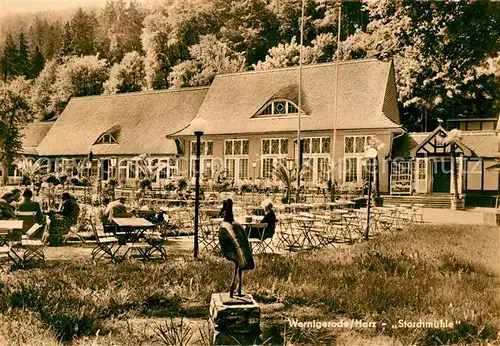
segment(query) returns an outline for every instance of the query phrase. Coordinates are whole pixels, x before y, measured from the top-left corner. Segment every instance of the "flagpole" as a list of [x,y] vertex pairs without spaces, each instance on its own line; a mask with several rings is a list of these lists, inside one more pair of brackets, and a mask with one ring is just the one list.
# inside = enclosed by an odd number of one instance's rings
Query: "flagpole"
[[305,4],[305,0],[302,0],[301,18],[300,31],[300,36],[299,59],[299,71],[298,94],[298,119],[297,142],[297,165],[296,163],[297,170],[297,174],[296,178],[297,182],[296,203],[300,202],[299,201],[300,187],[300,174],[302,162],[301,161],[301,125],[302,99],[301,95],[302,83],[302,71],[303,49],[303,34],[304,22]]
[[335,178],[336,158],[335,153],[336,147],[337,125],[336,123],[337,119],[337,106],[338,88],[339,72],[340,50],[340,43],[341,21],[341,16],[342,2],[339,0],[338,28],[337,39],[337,49],[336,56],[337,60],[336,65],[335,84],[334,97],[334,104],[333,127],[333,133],[332,156],[332,169],[331,173],[332,189],[334,188]]

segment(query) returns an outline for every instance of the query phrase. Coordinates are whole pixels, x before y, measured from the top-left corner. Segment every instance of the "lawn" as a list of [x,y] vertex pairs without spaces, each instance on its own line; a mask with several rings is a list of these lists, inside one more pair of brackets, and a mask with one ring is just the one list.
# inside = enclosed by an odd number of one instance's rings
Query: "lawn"
[[[290,345],[311,344],[402,344],[440,345],[445,344],[498,343],[500,339],[500,301],[499,268],[500,227],[487,227],[418,225],[407,230],[379,236],[367,242],[315,252],[287,255],[261,255],[256,258],[256,269],[244,277],[246,291],[252,294],[261,305],[263,338],[270,344]],[[104,262],[94,265],[89,261],[67,259],[48,262],[46,267],[4,272],[0,279],[0,344],[53,345],[164,345],[184,337],[192,344],[206,344],[207,332],[208,305],[212,292],[226,291],[232,275],[232,265],[221,258],[207,256],[199,260],[171,252],[166,263],[146,263],[135,261],[113,264]],[[366,328],[360,327],[299,328],[289,322],[343,322],[350,326],[352,320],[376,323],[375,327]],[[411,326],[391,328],[399,322],[454,322],[453,326],[437,328]]]

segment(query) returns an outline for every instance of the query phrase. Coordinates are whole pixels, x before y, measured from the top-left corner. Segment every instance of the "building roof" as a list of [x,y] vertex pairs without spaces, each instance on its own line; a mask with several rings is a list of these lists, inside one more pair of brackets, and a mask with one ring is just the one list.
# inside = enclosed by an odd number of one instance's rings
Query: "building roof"
[[[131,93],[108,96],[97,96],[72,98],[39,146],[38,151],[41,156],[61,156],[86,155],[91,151],[96,155],[133,155],[145,153],[154,154],[175,154],[177,150],[173,140],[165,138],[165,133],[180,130],[194,118],[207,92],[208,87],[188,88],[177,90]],[[117,144],[94,144],[102,134],[118,129]]]
[[[499,157],[498,137],[496,135],[494,131],[463,131],[460,142],[472,151],[472,156],[490,158],[494,158]],[[425,133],[408,133],[401,137],[396,139],[393,147],[392,158],[408,158],[412,156],[412,152],[427,139],[433,132],[427,132]]]
[[[253,118],[264,105],[274,99],[287,99],[298,105],[298,67],[290,68],[222,75],[216,76],[196,116],[207,120],[209,127],[206,134],[255,133],[273,131],[295,131],[297,127],[297,116]],[[400,123],[392,62],[385,62],[373,59],[344,62],[339,65],[338,96],[338,115],[336,121],[337,129],[390,128],[400,128]],[[302,109],[307,115],[301,116],[301,129],[305,131],[310,130],[329,130],[334,128],[334,112],[336,76],[336,63],[303,66],[302,89]],[[193,135],[187,128],[171,135]]]
[[37,155],[37,148],[40,143],[46,135],[54,123],[52,122],[37,122],[39,121],[28,124],[22,131],[23,140],[22,138],[23,154],[32,155]]

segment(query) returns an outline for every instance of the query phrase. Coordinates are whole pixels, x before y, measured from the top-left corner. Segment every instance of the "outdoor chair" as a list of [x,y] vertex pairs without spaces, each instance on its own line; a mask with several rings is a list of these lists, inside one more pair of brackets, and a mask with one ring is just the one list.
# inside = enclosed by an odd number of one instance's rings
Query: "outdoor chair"
[[63,243],[67,244],[68,240],[70,239],[74,239],[76,238],[79,242],[84,243],[86,242],[84,235],[81,231],[85,229],[87,221],[87,210],[84,208],[82,208],[77,221],[76,225],[69,228],[68,233],[62,236]]
[[116,261],[116,254],[121,247],[118,243],[118,239],[114,236],[110,236],[103,233],[99,233],[96,226],[94,222],[90,218],[89,222],[95,237],[96,245],[92,251],[91,255],[93,263],[96,263],[99,259],[104,258],[108,258],[112,261]]
[[41,226],[38,224],[33,225],[21,239],[21,247],[25,250],[22,258],[23,266],[31,262],[40,261],[45,264],[45,258],[44,249],[48,242],[49,236],[49,232],[51,221],[47,215],[42,236],[42,239],[33,239],[31,238]]
[[148,255],[148,259],[151,258],[151,255],[157,252],[159,253],[161,259],[166,260],[167,258],[166,249],[165,251],[164,245],[166,244],[166,240],[159,232],[155,231],[147,231],[143,233],[145,239],[150,246]]
[[0,229],[0,246],[4,246],[7,245],[10,239],[11,235],[11,231],[8,229]]
[[276,225],[276,235],[277,239],[276,248],[282,248],[287,249],[289,244],[292,231],[291,227],[292,227],[292,215],[283,215],[285,216],[280,216],[278,221]]
[[[141,259],[149,260],[153,249],[153,247],[149,242],[139,242],[126,243],[123,246],[126,250],[122,257],[123,259],[127,257],[131,257],[133,252],[136,252],[138,257]],[[164,255],[164,250],[159,250],[159,247],[155,247],[155,251],[160,251],[161,256],[165,258],[166,258],[166,255]]]
[[200,213],[200,230],[199,234],[200,252],[204,250],[214,253],[220,252],[219,244],[218,233],[219,224],[218,224],[211,220],[209,216],[204,213]]
[[[261,253],[265,252],[265,249],[268,248],[274,252],[270,246],[270,242],[272,242],[272,238],[265,239],[265,230],[267,226],[267,223],[256,223],[251,225],[249,230],[248,228],[248,241],[254,254]],[[261,238],[256,238],[250,237],[251,233],[251,230],[255,230],[261,234]]]
[[23,220],[23,228],[22,233],[24,234],[36,221],[35,217],[36,219],[37,212],[35,211],[16,211],[16,218],[20,220]]

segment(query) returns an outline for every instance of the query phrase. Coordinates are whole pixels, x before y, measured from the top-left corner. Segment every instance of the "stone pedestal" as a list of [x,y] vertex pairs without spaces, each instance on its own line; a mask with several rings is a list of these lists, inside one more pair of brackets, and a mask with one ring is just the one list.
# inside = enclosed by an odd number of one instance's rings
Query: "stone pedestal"
[[260,344],[260,307],[255,301],[252,296],[247,294],[243,299],[236,296],[231,300],[228,293],[214,293],[211,298],[209,315],[210,327],[213,334],[213,345],[232,345],[236,344],[247,345],[256,345]]

